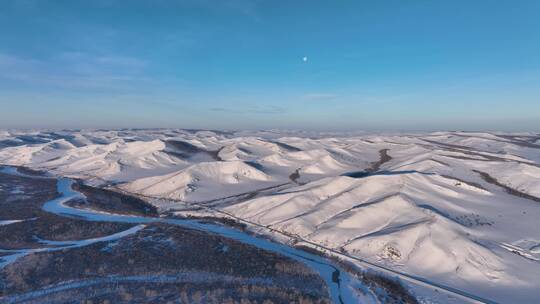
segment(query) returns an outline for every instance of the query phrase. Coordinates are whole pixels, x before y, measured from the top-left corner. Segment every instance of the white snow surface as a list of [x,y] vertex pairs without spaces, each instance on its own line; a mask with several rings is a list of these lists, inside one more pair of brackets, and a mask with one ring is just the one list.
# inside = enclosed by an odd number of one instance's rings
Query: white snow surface
[[[235,132],[170,129],[136,130],[122,130],[0,131],[0,164],[44,170],[57,175],[79,178],[90,184],[113,188],[135,194],[180,213],[190,203],[205,204],[253,223],[282,231],[307,241],[405,273],[470,293],[497,303],[536,303],[540,285],[540,135],[533,133],[444,132],[403,134],[329,133],[282,131],[243,131]],[[385,150],[389,158],[377,163]]]

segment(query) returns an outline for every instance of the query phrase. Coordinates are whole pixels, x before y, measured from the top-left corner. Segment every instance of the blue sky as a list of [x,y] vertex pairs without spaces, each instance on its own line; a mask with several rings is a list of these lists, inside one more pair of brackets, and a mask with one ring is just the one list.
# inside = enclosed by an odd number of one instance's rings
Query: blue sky
[[540,130],[540,1],[460,1],[296,1],[192,0],[120,1],[104,0],[84,1],[0,1],[0,128],[169,127],[237,129],[406,130]]

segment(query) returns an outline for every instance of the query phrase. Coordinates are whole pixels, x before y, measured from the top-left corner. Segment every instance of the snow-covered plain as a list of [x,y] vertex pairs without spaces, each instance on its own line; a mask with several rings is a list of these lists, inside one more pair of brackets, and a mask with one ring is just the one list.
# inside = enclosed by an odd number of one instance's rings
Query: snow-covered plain
[[53,174],[81,179],[88,183],[139,195],[160,207],[162,211],[183,214],[205,213],[198,207],[205,205],[255,224],[271,228],[342,253],[500,303],[535,303],[540,295],[540,224],[540,135],[531,133],[510,134],[502,133],[441,132],[421,134],[349,134],[282,131],[240,132],[164,129],[150,130],[0,131],[0,164],[45,170]]

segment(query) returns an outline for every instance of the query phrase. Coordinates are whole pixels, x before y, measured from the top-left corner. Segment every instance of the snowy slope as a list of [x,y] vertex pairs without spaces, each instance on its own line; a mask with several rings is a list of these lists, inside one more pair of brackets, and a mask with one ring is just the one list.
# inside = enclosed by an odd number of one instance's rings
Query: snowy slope
[[4,130],[0,132],[0,163],[46,170],[56,174],[81,178],[90,183],[116,187],[144,197],[161,198],[161,206],[173,208],[188,203],[206,204],[258,225],[266,226],[350,255],[501,303],[535,303],[540,283],[537,279],[540,273],[540,136],[533,133],[438,132],[421,134],[318,133],[314,132],[248,131],[235,132],[170,129],[127,130],[31,131]]
[[255,190],[263,184],[272,181],[271,177],[257,169],[240,161],[228,161],[226,162],[205,162],[196,164],[182,170],[161,176],[156,176],[139,179],[121,186],[121,188],[127,191],[144,195],[149,196],[182,200],[191,200],[193,201],[215,199],[240,193],[246,192],[250,190]]

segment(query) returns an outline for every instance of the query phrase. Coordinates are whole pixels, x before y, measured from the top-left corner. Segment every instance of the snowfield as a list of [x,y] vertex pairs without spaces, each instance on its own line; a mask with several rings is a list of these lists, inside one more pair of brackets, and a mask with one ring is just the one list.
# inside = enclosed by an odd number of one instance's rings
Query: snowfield
[[305,241],[403,273],[456,289],[496,303],[537,303],[540,285],[540,134],[528,133],[511,134],[505,133],[442,132],[419,134],[324,133],[283,131],[234,132],[170,129],[150,130],[0,131],[0,164],[48,171],[56,175],[81,179],[88,183],[137,195],[160,207],[162,212],[207,215],[207,211],[189,205],[207,206],[254,224],[274,229]]

